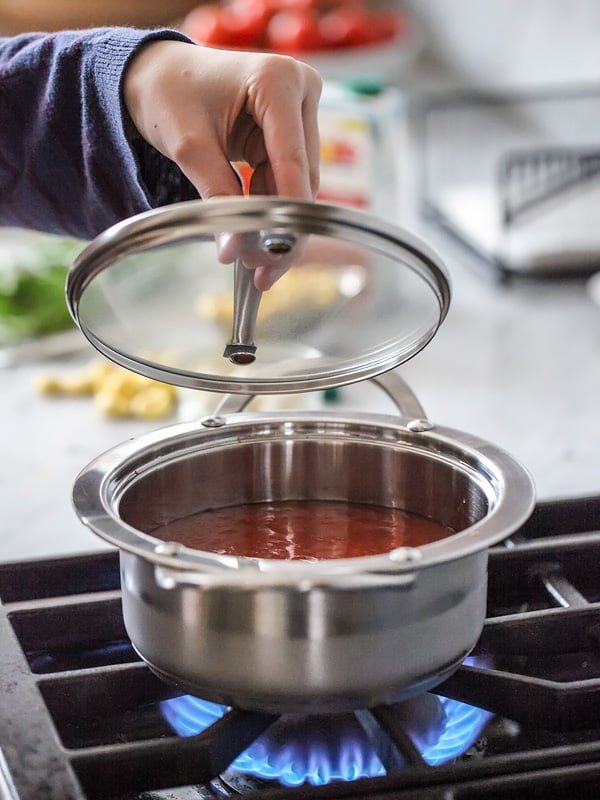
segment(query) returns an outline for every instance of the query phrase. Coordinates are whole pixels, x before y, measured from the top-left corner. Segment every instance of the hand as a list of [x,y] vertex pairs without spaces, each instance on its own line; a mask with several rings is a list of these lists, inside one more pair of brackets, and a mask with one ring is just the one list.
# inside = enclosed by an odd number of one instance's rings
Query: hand
[[243,194],[230,162],[245,161],[253,168],[250,188],[251,194],[276,195],[305,200],[314,200],[318,188],[320,152],[317,113],[322,84],[321,78],[314,69],[288,56],[220,50],[173,40],[149,42],[132,60],[124,76],[124,100],[133,123],[144,138],[164,155],[176,162],[204,199]]

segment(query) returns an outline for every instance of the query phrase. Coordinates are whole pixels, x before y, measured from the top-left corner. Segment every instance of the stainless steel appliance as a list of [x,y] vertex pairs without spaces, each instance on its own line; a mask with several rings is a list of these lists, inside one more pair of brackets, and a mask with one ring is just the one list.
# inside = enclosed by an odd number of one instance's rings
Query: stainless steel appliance
[[425,216],[479,257],[481,263],[493,277],[572,275],[598,270],[600,263],[599,213],[600,177],[597,129],[599,120],[599,90],[597,84],[570,87],[520,90],[461,90],[425,95],[417,101],[415,111],[416,142],[420,152],[422,210]]

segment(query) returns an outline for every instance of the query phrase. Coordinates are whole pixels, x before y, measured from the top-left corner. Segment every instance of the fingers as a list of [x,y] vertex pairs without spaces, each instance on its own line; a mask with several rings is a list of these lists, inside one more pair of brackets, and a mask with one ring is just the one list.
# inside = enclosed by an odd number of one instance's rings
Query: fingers
[[[320,76],[311,68],[284,57],[275,57],[264,62],[254,85],[249,88],[246,106],[253,125],[248,127],[248,118],[244,118],[237,130],[246,132],[244,157],[254,168],[250,184],[251,194],[276,195],[308,200],[315,198],[319,182],[320,147],[317,114],[322,84]],[[254,285],[263,291],[268,290],[302,254],[304,243],[299,242],[287,256],[269,254],[252,242],[242,242],[239,236],[219,238],[219,259],[226,263],[239,257],[248,268],[254,269]]]
[[204,198],[242,193],[237,178],[230,165],[231,161],[246,160],[256,172],[251,186],[252,193],[275,194],[309,200],[314,199],[318,185],[319,149],[317,113],[322,84],[321,78],[314,69],[290,57],[271,54],[229,52],[175,41],[163,40],[149,43],[133,59],[124,77],[124,99],[132,120],[144,138],[178,165]]
[[287,252],[271,251],[265,243],[263,235],[258,232],[245,234],[218,233],[216,239],[218,256],[221,263],[228,264],[240,258],[245,267],[254,271],[253,280],[256,288],[266,291],[292,266],[302,258],[307,242],[306,237],[300,236],[293,241],[291,249]]
[[[317,115],[323,81],[314,69],[288,56],[218,50],[176,41],[162,40],[147,44],[130,63],[124,78],[124,100],[132,120],[143,137],[158,150],[177,164],[204,199],[221,196],[241,196],[242,186],[230,162],[245,161],[254,169],[249,190],[254,194],[277,195],[304,200],[314,200],[318,188],[320,151]],[[280,261],[264,253],[243,252],[244,263],[255,270],[255,283],[258,288],[269,288],[298,255],[295,251]],[[229,245],[220,245],[219,259],[226,262],[234,260],[238,243],[233,239]]]
[[254,284],[260,291],[266,291],[269,289],[287,272],[288,268],[277,268],[261,266],[255,269],[254,276]]
[[318,189],[320,152],[317,113],[322,84],[320,76],[310,67],[285,57],[274,57],[278,60],[268,62],[263,71],[261,83],[257,83],[254,95],[249,92],[249,105],[255,120],[262,130],[267,163],[258,165],[254,182],[251,186],[253,191],[259,191],[302,199],[313,200]]
[[283,252],[271,249],[266,242],[264,233],[257,231],[245,233],[231,233],[223,232],[216,234],[216,240],[219,259],[224,264],[231,263],[237,259],[241,259],[246,267],[253,269],[265,268],[284,271],[297,261],[303,253],[305,245],[304,237],[292,237],[290,249]]
[[321,80],[319,76],[319,82],[317,87],[308,93],[303,104],[303,119],[306,148],[308,160],[309,179],[313,200],[316,196],[319,188],[320,176],[320,160],[321,156],[319,126],[318,125],[318,109],[322,86]]

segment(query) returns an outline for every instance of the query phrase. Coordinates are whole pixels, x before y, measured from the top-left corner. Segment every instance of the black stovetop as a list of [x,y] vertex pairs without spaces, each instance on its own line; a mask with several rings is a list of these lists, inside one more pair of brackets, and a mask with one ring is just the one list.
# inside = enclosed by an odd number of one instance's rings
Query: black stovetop
[[127,637],[121,616],[118,555],[113,552],[0,565],[0,800],[190,800],[236,796],[298,800],[341,798],[452,800],[539,798],[597,798],[600,794],[600,497],[539,503],[527,524],[511,539],[490,551],[487,619],[473,658],[437,689],[435,694],[489,710],[489,720],[465,753],[437,767],[427,763],[402,724],[398,706],[365,711],[387,754],[385,776],[289,787],[270,780],[248,779],[229,768],[237,756],[277,722],[274,716],[233,709],[198,735],[179,738],[160,713],[161,702],[178,692],[160,681],[137,657]]

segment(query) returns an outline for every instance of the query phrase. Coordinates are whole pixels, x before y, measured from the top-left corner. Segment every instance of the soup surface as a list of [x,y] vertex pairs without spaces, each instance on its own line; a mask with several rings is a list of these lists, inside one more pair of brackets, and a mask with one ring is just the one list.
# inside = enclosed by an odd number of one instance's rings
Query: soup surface
[[341,502],[303,500],[248,504],[209,510],[169,523],[152,531],[153,536],[168,541],[174,541],[193,549],[245,557],[288,560],[315,560],[360,557],[384,553],[400,547],[418,547],[446,537],[454,533],[452,529],[418,515],[382,506]]

